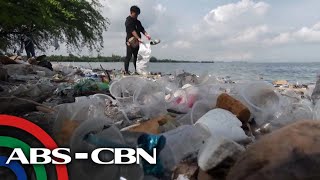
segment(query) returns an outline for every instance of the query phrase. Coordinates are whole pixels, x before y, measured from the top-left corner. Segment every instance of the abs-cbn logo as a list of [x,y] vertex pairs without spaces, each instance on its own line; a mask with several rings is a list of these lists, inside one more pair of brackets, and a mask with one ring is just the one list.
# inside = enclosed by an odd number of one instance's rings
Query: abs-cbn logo
[[[151,164],[156,164],[157,155],[155,148],[148,154],[144,149],[138,148],[101,148],[90,151],[90,153],[77,152],[77,153],[71,152],[69,148],[60,148],[48,133],[35,124],[27,120],[18,117],[6,115],[0,115],[0,152],[2,152],[0,155],[0,179],[7,179],[6,176],[21,180],[33,179],[40,180],[44,180],[49,178],[59,180],[69,180],[69,175],[67,165],[69,162],[77,160],[89,160],[97,164],[107,165],[110,164],[110,166],[115,165],[140,164],[142,161]],[[37,144],[44,148],[35,148],[30,146],[31,142],[28,140],[31,139],[37,140]],[[5,168],[11,171],[5,171],[1,171]],[[52,176],[52,171],[55,174]]]
[[[156,149],[153,149],[153,156],[149,155],[144,149],[140,148],[100,148],[94,150],[90,155],[90,159],[97,164],[109,165],[113,164],[117,165],[140,164],[142,158],[143,159],[150,164],[156,164]],[[19,161],[23,164],[53,164],[57,165],[62,164],[66,164],[71,163],[72,159],[70,155],[70,148],[59,148],[51,150],[44,148],[30,148],[30,154],[26,156],[21,148],[15,148],[7,160],[5,164],[9,164],[13,161]],[[105,152],[114,153],[114,159],[107,161],[101,160],[98,155]],[[89,159],[89,153],[75,153],[75,159],[80,159],[84,160]],[[26,157],[30,157],[29,159]]]

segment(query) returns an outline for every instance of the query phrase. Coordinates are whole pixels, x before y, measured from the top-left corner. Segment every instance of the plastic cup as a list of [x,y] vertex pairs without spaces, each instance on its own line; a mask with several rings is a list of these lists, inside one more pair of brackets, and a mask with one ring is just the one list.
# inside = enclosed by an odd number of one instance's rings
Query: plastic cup
[[190,110],[187,114],[182,115],[177,118],[177,122],[183,125],[192,125],[196,123],[200,118],[208,112],[213,109],[213,106],[210,105],[209,101],[203,100],[199,101],[197,101]]
[[165,95],[163,87],[161,87],[158,83],[151,81],[145,81],[145,83],[141,85],[139,89],[134,93],[134,104],[135,104],[142,109],[141,110],[145,118],[151,118],[159,116],[167,113],[167,109],[165,99]]
[[175,129],[162,134],[163,135],[165,136],[166,140],[166,144],[164,148],[160,153],[160,158],[166,170],[173,170],[174,167],[181,161],[191,155],[196,155],[196,154],[199,150],[201,146],[204,142],[210,135],[205,131],[201,128],[190,125],[184,125]]
[[60,132],[60,131],[62,128],[64,121],[74,121],[83,122],[89,119],[88,117],[89,105],[89,104],[80,102],[82,103],[76,103],[62,104],[55,107],[54,108],[56,111],[57,112],[54,124],[53,131],[54,135],[58,135]]
[[166,95],[170,94],[177,90],[178,88],[179,90],[178,85],[179,84],[177,84],[167,76],[164,76],[157,80],[157,83],[161,84],[159,85],[163,87]]
[[124,78],[123,78],[118,81],[113,82],[110,87],[110,91],[111,95],[117,99],[133,97],[135,91],[139,89],[142,83],[144,83],[145,80],[139,77],[126,77]]
[[[71,153],[83,152],[87,152],[89,153],[98,148],[105,148],[128,147],[119,129],[111,125],[108,120],[94,120],[92,121],[87,121],[82,124],[77,128],[72,137],[71,142]],[[95,180],[104,179],[106,176],[109,179],[120,179],[121,176],[128,180],[143,179],[143,172],[142,168],[138,165],[100,165],[96,164],[89,160],[82,160],[80,161],[74,160],[71,165],[71,172],[70,172],[72,179],[90,179]],[[114,158],[112,153],[108,153],[100,152],[99,157],[105,161],[109,161]]]
[[280,108],[280,97],[278,93],[276,93],[273,86],[264,82],[256,82],[245,85],[242,88],[240,92],[240,97],[242,98],[253,114],[258,125],[262,125],[263,124],[270,119],[279,112]]
[[252,83],[247,85],[241,92],[241,94],[244,99],[254,110],[259,111],[263,111],[279,105],[279,96],[275,93],[274,88],[270,85],[266,83],[262,82],[258,82],[256,83]]
[[180,89],[171,94],[169,99],[167,100],[168,108],[182,113],[188,113],[191,109],[193,105],[197,100],[197,95],[186,91],[188,90],[186,89]]
[[271,128],[273,130],[280,128],[292,123],[296,122],[300,120],[309,120],[313,119],[316,120],[317,118],[315,117],[316,111],[315,112],[312,108],[312,104],[310,101],[306,100],[303,100],[296,103],[290,103],[284,108],[282,112],[279,116],[275,118],[270,122]]

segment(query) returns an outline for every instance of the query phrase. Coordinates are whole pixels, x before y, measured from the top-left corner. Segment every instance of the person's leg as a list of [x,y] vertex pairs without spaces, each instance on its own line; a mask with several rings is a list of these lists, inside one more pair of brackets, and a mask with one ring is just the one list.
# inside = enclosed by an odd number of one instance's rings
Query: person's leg
[[125,68],[125,73],[128,73],[129,71],[129,63],[132,57],[132,48],[130,46],[126,45],[126,51],[127,49],[126,56],[124,64]]
[[27,55],[27,59],[29,59],[31,57],[30,48],[29,46],[25,46],[25,50]]
[[136,64],[138,56],[139,47],[138,47],[134,49],[133,52],[134,59],[133,60],[135,71],[137,74]]
[[35,53],[34,44],[32,42],[30,45],[30,52],[33,58],[34,56],[35,58]]

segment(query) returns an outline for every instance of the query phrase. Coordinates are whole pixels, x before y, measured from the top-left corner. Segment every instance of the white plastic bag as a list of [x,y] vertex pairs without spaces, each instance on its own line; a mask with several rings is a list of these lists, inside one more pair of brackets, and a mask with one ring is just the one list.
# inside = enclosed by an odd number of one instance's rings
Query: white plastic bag
[[150,44],[149,44],[144,43],[140,44],[139,52],[138,52],[137,69],[138,73],[143,74],[148,74],[148,66],[151,56],[151,48]]

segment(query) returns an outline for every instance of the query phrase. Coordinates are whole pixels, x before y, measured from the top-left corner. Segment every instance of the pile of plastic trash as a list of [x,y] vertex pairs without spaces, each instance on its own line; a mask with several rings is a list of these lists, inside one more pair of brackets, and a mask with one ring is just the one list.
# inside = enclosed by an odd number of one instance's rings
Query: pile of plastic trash
[[306,119],[310,120],[319,118],[317,111],[319,102],[315,107],[311,100],[290,90],[282,91],[277,90],[273,85],[262,81],[239,84],[229,84],[217,81],[208,81],[207,77],[198,77],[196,83],[187,74],[178,76],[165,76],[158,78],[148,78],[140,76],[124,77],[113,81],[110,85],[110,95],[97,94],[92,96],[76,98],[76,103],[58,105],[55,109],[58,113],[55,124],[55,133],[57,142],[64,146],[70,146],[73,151],[89,151],[99,147],[144,147],[147,151],[149,147],[157,148],[158,155],[157,165],[152,166],[147,164],[131,166],[106,166],[97,168],[93,165],[83,162],[71,168],[71,176],[79,176],[94,179],[99,179],[107,175],[113,179],[146,179],[150,178],[157,179],[192,179],[189,171],[179,174],[180,163],[197,164],[197,171],[208,172],[212,169],[217,168],[228,159],[235,160],[245,149],[247,145],[256,141],[267,134],[290,124]]
[[[192,179],[228,178],[230,169],[233,174],[238,171],[237,167],[246,152],[251,152],[248,144],[255,144],[274,134],[286,130],[287,126],[294,128],[296,123],[302,123],[302,126],[307,126],[303,120],[312,120],[316,123],[320,116],[320,79],[312,92],[307,87],[302,94],[301,88],[279,85],[285,82],[279,82],[272,84],[262,81],[242,83],[235,83],[228,78],[221,79],[210,76],[198,76],[186,73],[172,75],[154,76],[147,75],[123,77],[119,71],[96,70],[60,65],[53,65],[53,71],[32,65],[22,64],[3,65],[9,75],[8,84],[0,86],[5,90],[0,97],[5,99],[16,97],[32,100],[41,95],[47,95],[43,101],[37,101],[36,109],[54,118],[52,135],[60,147],[70,147],[72,152],[91,152],[97,148],[114,148],[119,147],[142,148],[148,152],[152,152],[153,147],[157,149],[157,165],[151,165],[144,162],[138,165],[108,165],[98,166],[89,161],[83,160],[74,162],[68,167],[71,179],[90,179],[94,180],[103,179],[177,179],[181,180]],[[111,158],[109,154],[102,154],[102,158]],[[42,103],[43,107],[39,108]]]

